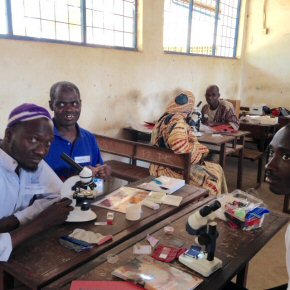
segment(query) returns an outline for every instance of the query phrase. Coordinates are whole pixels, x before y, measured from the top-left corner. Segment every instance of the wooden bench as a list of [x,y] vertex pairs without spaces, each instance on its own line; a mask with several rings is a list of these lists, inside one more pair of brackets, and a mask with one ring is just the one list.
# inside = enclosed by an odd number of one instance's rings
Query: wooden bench
[[108,164],[111,168],[112,176],[131,182],[147,177],[150,175],[148,168],[142,167],[137,165],[137,161],[141,161],[163,166],[172,168],[173,169],[182,170],[184,181],[188,184],[190,179],[191,157],[191,153],[185,154],[176,154],[171,150],[157,147],[147,144],[127,140],[109,137],[101,135],[95,135],[101,152],[107,153],[122,157],[128,158],[128,162],[116,160],[109,160],[104,163]]

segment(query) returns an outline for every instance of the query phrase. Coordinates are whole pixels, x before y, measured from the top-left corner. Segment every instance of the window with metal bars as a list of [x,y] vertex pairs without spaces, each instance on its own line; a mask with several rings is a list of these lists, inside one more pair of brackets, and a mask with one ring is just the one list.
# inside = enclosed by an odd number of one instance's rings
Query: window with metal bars
[[164,0],[164,40],[163,45],[165,51],[189,54],[216,56],[234,58],[236,55],[241,0]]
[[12,38],[39,40],[80,44],[89,45],[97,45],[121,48],[135,49],[137,41],[137,0],[0,0],[0,36]]

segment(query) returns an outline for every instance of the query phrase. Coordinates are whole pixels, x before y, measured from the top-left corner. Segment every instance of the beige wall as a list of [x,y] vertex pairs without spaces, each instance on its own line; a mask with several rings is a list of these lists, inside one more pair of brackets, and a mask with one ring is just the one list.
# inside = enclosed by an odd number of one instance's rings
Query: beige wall
[[[262,104],[266,104],[271,107],[282,106],[290,108],[290,55],[289,51],[290,47],[290,28],[289,24],[290,12],[290,0],[249,0],[249,11],[247,28],[246,49],[244,55],[242,67],[241,90],[241,101],[242,105]],[[266,35],[263,28],[267,28],[268,32]],[[265,15],[263,12],[265,9]]]
[[47,106],[49,88],[55,82],[61,80],[68,80],[76,83],[81,91],[83,102],[82,114],[80,124],[93,131],[113,135],[117,134],[123,126],[135,121],[153,120],[163,113],[166,104],[176,89],[181,88],[192,90],[199,100],[203,97],[205,88],[210,84],[215,83],[219,85],[223,96],[237,99],[240,74],[240,61],[219,58],[184,56],[163,53],[162,40],[163,10],[163,1],[145,0],[143,10],[143,35],[141,35],[141,50],[137,52],[118,50],[36,42],[9,40],[0,40],[0,101],[0,136],[4,130],[9,111],[15,106],[24,102],[34,102]]

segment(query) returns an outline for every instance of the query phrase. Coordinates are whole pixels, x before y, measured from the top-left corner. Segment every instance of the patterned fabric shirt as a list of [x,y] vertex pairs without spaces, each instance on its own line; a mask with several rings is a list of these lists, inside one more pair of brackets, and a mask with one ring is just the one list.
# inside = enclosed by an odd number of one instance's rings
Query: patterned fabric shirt
[[[239,121],[237,116],[236,115],[233,105],[229,102],[224,100],[220,100],[219,107],[218,105],[217,109],[213,110],[211,110],[209,105],[207,104],[203,106],[202,110],[202,114],[208,116],[208,121],[216,123],[227,123],[231,125],[235,130],[238,130],[239,126]],[[213,112],[213,111],[214,111],[214,115]]]

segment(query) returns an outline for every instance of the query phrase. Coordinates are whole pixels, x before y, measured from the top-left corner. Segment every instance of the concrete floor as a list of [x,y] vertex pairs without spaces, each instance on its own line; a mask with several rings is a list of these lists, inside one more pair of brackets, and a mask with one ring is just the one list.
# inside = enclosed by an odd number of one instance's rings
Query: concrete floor
[[[284,235],[286,230],[286,226],[280,230],[250,262],[249,267],[247,283],[247,288],[250,290],[261,290],[287,283],[288,277],[286,268]],[[262,186],[257,191],[258,197],[263,200],[267,207],[272,211],[278,212],[282,214],[282,208],[284,197],[275,195],[268,189],[267,183],[263,182]],[[245,159],[244,164],[243,185],[242,189],[245,190],[254,186],[256,181],[257,167],[257,162],[252,162]],[[237,164],[237,158],[227,158],[225,172],[228,185],[230,192],[236,188]]]

